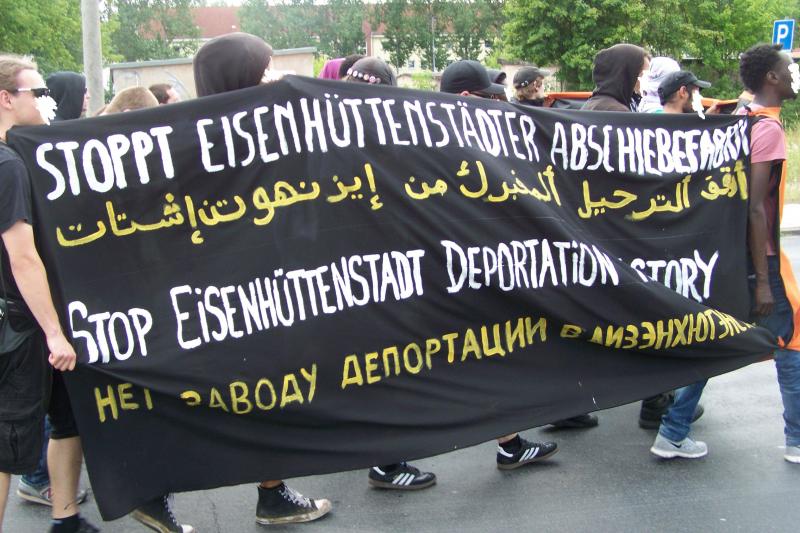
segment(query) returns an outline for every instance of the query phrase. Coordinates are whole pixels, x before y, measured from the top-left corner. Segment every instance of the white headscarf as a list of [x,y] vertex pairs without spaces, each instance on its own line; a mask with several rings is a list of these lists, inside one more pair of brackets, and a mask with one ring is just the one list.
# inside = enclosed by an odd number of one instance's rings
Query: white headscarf
[[680,66],[674,59],[667,57],[654,57],[650,63],[650,69],[643,77],[640,84],[641,88],[642,99],[638,107],[638,112],[654,112],[663,110],[658,94],[658,87],[665,76],[670,73],[680,70]]

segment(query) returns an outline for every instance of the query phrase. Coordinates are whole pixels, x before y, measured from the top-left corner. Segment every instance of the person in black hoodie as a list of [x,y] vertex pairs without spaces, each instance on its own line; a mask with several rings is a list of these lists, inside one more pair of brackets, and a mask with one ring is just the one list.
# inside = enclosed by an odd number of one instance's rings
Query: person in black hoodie
[[583,110],[628,112],[635,111],[638,101],[636,91],[638,80],[644,71],[649,70],[650,55],[642,48],[635,45],[622,43],[602,50],[595,55],[592,75],[595,87],[591,97],[583,106]]
[[[238,32],[214,38],[204,44],[195,55],[193,61],[194,78],[198,97],[202,97],[255,86],[273,81],[279,77],[280,73],[270,72],[270,66],[273,52],[272,47],[260,38],[250,34]],[[269,480],[261,482],[258,488],[258,500],[256,514],[256,522],[263,525],[308,522],[325,516],[331,509],[331,502],[326,499],[310,499],[289,487],[281,480]]]
[[58,104],[54,121],[69,120],[80,118],[86,112],[88,101],[88,95],[85,77],[81,74],[67,71],[52,73],[46,80],[46,83],[51,92],[51,96]]
[[[649,70],[650,62],[650,54],[639,46],[623,43],[602,50],[595,55],[592,75],[596,86],[591,97],[583,106],[582,110],[629,112],[635,111],[641,96],[638,95],[639,81],[645,71]],[[638,425],[644,429],[658,429],[662,415],[666,413],[674,399],[674,392],[670,391],[647,398],[642,401]],[[596,415],[586,414],[556,422],[552,425],[563,428],[583,428],[596,426],[598,422]],[[703,415],[703,407],[698,405],[693,417],[693,421]]]

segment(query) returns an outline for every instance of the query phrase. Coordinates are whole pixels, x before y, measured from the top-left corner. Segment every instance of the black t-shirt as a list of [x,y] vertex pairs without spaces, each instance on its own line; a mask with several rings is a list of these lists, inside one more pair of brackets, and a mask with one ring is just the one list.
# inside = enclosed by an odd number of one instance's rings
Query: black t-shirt
[[[7,146],[4,142],[0,141],[0,235],[6,232],[18,221],[24,221],[32,225],[32,216],[31,193],[28,173],[23,161],[15,151]],[[2,253],[2,278],[8,299],[22,302],[22,298],[11,271],[8,255],[4,244],[0,238],[0,249]]]

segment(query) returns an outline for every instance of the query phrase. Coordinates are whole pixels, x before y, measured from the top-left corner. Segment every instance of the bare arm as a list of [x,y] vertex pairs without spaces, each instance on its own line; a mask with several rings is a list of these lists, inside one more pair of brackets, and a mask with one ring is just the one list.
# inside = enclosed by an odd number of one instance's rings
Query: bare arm
[[748,225],[749,246],[756,278],[755,299],[753,310],[754,314],[765,316],[771,314],[774,304],[774,299],[769,286],[766,246],[768,235],[766,213],[763,206],[763,202],[768,192],[769,179],[774,161],[754,163],[751,166]]
[[64,335],[52,299],[45,269],[35,246],[32,227],[24,221],[19,221],[1,235],[9,256],[12,273],[21,294],[36,320],[45,333],[50,354],[50,363],[59,370],[71,370],[75,368],[76,355],[74,349]]

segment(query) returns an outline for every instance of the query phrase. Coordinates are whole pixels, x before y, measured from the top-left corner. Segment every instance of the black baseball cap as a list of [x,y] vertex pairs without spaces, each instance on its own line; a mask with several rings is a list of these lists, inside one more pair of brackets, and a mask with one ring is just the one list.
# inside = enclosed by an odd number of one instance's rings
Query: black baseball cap
[[504,85],[507,75],[504,71],[498,69],[488,68],[486,69],[491,81],[494,83]]
[[687,86],[695,86],[703,89],[708,88],[712,85],[709,82],[700,80],[690,71],[679,70],[668,74],[664,77],[659,86],[658,91],[659,97],[662,105],[668,101],[670,97],[682,87]]
[[513,79],[513,84],[514,88],[519,89],[525,87],[539,78],[543,78],[549,76],[550,72],[534,67],[523,67],[516,72]]
[[473,60],[461,60],[452,63],[443,71],[440,84],[440,91],[448,93],[458,94],[464,91],[494,95],[505,94],[505,90],[502,85],[492,82],[486,69],[481,63]]

